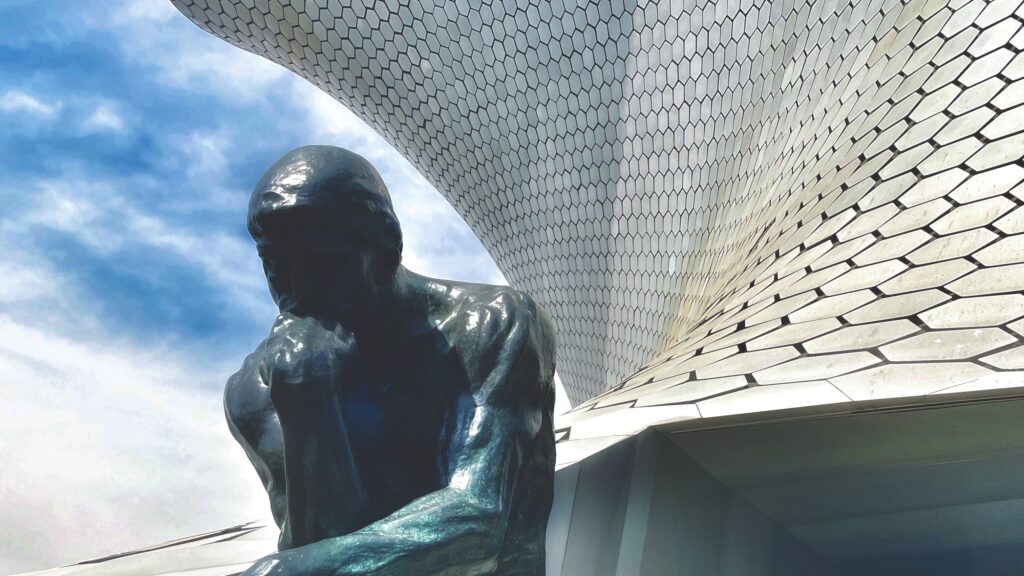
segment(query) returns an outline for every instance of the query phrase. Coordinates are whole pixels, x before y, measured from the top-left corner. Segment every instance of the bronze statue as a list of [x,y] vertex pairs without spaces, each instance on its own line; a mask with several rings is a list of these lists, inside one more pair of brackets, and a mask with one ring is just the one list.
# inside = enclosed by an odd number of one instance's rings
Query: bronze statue
[[401,266],[402,235],[386,189],[375,169],[362,157],[337,147],[309,146],[287,153],[266,172],[251,196],[248,224],[280,313],[270,333],[226,384],[225,409],[230,429],[251,460],[267,490],[275,520],[280,527],[279,552],[257,561],[244,575],[543,575],[544,537],[553,491],[554,444],[552,426],[555,341],[551,321],[528,295],[510,288],[439,280],[418,275]]

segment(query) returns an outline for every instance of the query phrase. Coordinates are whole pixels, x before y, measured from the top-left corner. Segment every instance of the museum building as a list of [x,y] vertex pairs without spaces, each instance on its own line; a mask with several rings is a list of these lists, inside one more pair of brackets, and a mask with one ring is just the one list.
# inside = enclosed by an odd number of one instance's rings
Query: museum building
[[[1024,567],[1024,103],[1024,8],[1019,0],[648,0],[415,0],[171,0],[193,22],[229,42],[285,66],[335,97],[397,147],[453,205],[482,241],[511,285],[530,293],[552,315],[558,335],[558,371],[575,408],[556,418],[556,497],[548,528],[547,573],[551,576],[1011,575]],[[277,527],[266,520],[39,574],[232,576],[274,549]]]

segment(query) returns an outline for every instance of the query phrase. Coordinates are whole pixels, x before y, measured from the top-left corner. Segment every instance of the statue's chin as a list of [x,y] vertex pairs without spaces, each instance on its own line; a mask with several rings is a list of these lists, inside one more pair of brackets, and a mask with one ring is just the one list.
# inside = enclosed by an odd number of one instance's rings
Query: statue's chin
[[310,317],[325,320],[329,320],[337,322],[343,326],[348,326],[353,319],[346,309],[339,309],[328,306],[320,306],[306,305],[295,302],[286,308],[282,306],[281,311],[300,317]]

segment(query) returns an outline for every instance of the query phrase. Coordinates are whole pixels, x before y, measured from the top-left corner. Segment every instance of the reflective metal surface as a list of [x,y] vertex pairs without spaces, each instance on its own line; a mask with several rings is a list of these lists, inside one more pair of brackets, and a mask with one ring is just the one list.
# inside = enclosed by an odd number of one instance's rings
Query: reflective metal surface
[[249,220],[280,315],[270,334],[226,385],[225,407],[230,427],[264,482],[280,530],[279,552],[254,564],[245,575],[543,574],[545,529],[552,498],[554,451],[552,424],[555,342],[550,321],[526,294],[509,288],[444,281],[418,275],[400,266],[401,237],[387,192],[372,166],[354,154],[334,147],[314,146],[291,151],[270,169],[253,192]]
[[[286,66],[343,102],[398,147],[437,187],[475,230],[511,284],[528,291],[551,312],[560,336],[560,376],[579,411],[621,410],[615,430],[626,435],[670,414],[718,414],[767,399],[767,404],[916,397],[985,380],[1022,382],[1024,292],[1024,53],[1023,10],[1018,0],[966,1],[868,0],[745,0],[706,2],[663,0],[376,1],[348,0],[172,0],[190,19],[226,40]],[[597,424],[584,435],[570,432],[566,441],[590,442]]]

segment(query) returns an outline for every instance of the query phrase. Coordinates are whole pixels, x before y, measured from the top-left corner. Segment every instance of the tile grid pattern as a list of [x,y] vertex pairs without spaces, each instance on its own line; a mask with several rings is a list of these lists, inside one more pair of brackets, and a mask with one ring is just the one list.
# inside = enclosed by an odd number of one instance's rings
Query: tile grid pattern
[[465,216],[512,283],[536,295],[555,318],[560,339],[560,374],[578,408],[563,421],[562,439],[588,444],[662,420],[723,415],[747,398],[771,406],[852,401],[1020,385],[1024,361],[1024,132],[1024,12],[1018,0],[726,1],[701,5],[690,1],[654,1],[380,2],[237,0],[173,0],[186,15],[217,35],[293,69],[350,106],[411,158]]

